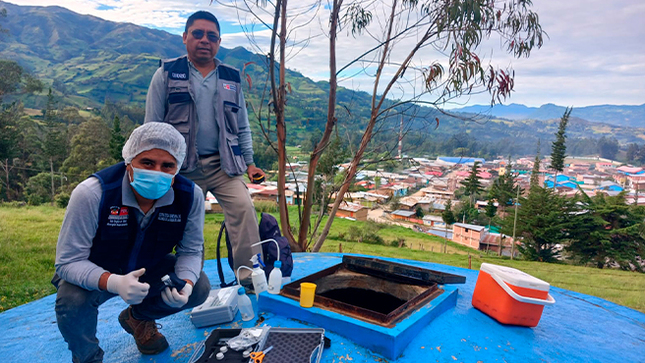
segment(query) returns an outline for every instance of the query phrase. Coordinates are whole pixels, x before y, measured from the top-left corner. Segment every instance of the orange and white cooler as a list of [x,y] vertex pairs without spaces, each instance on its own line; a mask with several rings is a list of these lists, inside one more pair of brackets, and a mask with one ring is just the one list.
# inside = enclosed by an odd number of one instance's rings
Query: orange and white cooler
[[499,322],[505,324],[533,327],[537,326],[542,314],[545,305],[551,305],[556,302],[549,293],[550,284],[514,268],[486,263],[482,263],[472,299],[472,305]]

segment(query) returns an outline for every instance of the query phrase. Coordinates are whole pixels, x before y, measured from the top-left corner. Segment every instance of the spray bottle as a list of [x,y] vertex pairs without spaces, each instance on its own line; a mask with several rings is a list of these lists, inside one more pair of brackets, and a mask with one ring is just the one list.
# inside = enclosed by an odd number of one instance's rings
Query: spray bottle
[[259,294],[264,291],[267,291],[267,281],[264,272],[260,266],[260,259],[259,254],[252,256],[251,260],[253,264],[253,271],[251,275],[255,293],[258,298]]
[[281,289],[282,282],[281,261],[274,261],[274,267],[269,276],[268,287],[268,292],[272,294],[279,294]]
[[[275,262],[280,262],[281,267],[280,256],[281,256],[279,243],[274,239],[268,239],[252,244],[252,247],[260,245],[268,242],[272,242],[275,244],[277,252],[277,261]],[[291,276],[281,277],[281,286],[283,286],[291,282]],[[279,288],[277,292],[272,292],[272,293],[278,294],[280,290],[279,291]],[[269,284],[269,292],[271,292],[271,289],[270,288],[271,284]],[[269,279],[271,278],[271,274],[269,274]],[[280,275],[282,275],[282,273],[280,270]],[[272,284],[275,286],[277,286],[277,284]],[[275,263],[274,265],[274,271],[275,269]],[[276,268],[280,269],[280,267],[278,267]],[[260,262],[261,264],[261,259]]]

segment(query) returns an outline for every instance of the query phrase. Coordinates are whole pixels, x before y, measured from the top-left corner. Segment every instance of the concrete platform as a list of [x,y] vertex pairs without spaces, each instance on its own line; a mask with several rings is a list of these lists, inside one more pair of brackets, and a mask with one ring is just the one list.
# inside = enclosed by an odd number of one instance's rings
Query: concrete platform
[[[645,314],[598,298],[553,287],[550,292],[557,302],[554,306],[546,307],[539,325],[533,329],[501,325],[471,306],[471,300],[478,271],[431,263],[378,257],[383,259],[466,276],[466,283],[458,286],[456,306],[437,317],[414,337],[396,360],[387,359],[331,331],[326,334],[332,341],[331,348],[324,350],[321,362],[390,362],[409,363],[432,362],[645,362]],[[121,299],[115,298],[100,307],[98,337],[104,350],[106,363],[188,362],[196,346],[214,329],[247,327],[266,324],[283,327],[313,327],[304,321],[291,320],[271,313],[261,313],[252,321],[243,323],[240,318],[228,324],[198,329],[191,324],[187,311],[158,321],[163,325],[162,331],[170,343],[170,349],[156,356],[142,356],[137,350],[131,337],[120,328],[116,315],[127,306]],[[56,326],[54,310],[55,294],[0,314],[0,362],[43,362],[54,363],[71,361],[71,355]],[[315,253],[294,254],[294,280],[339,263],[341,254]],[[205,263],[205,269],[213,284],[218,285],[216,261],[210,260]],[[227,279],[232,279],[232,273],[228,271]]]
[[308,308],[299,307],[299,302],[287,297],[265,293],[260,294],[258,304],[260,311],[271,312],[284,317],[301,321],[323,328],[328,332],[338,333],[342,336],[350,339],[355,343],[389,359],[396,359],[404,350],[412,339],[418,335],[434,319],[455,305],[458,293],[456,288],[452,286],[445,286],[443,293],[401,321],[389,328],[366,322],[334,312],[316,307]]

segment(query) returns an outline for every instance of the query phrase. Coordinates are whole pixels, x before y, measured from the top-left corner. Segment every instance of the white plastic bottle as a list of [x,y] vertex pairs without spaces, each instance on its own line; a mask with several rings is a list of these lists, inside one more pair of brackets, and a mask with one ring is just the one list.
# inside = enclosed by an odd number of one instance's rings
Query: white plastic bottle
[[257,298],[261,292],[267,291],[268,285],[267,287],[267,282],[266,277],[264,272],[259,265],[258,256],[254,255],[251,259],[253,263],[253,271],[251,276],[255,294]]
[[243,321],[248,321],[253,319],[255,315],[251,301],[249,297],[245,293],[244,287],[240,287],[238,290],[238,308],[240,312]]
[[282,265],[281,261],[275,261],[273,270],[271,271],[269,275],[268,288],[268,292],[272,294],[279,294],[281,289],[282,279],[281,265]]

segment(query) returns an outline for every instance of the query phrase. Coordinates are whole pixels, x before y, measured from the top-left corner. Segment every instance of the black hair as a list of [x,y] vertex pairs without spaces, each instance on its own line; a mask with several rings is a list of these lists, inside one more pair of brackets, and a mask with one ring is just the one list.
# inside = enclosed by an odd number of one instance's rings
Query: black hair
[[216,26],[217,29],[221,36],[220,26],[219,23],[217,19],[214,15],[209,12],[205,11],[198,11],[189,16],[187,20],[185,28],[185,32],[187,32],[189,28],[193,25],[194,21],[200,19],[209,21],[213,22]]

